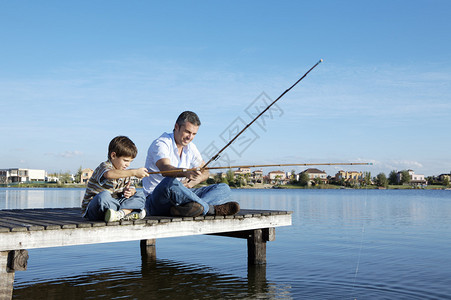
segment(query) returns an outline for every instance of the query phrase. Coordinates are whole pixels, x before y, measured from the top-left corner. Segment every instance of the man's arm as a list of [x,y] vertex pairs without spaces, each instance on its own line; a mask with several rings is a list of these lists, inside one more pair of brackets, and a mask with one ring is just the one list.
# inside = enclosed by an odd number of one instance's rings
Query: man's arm
[[143,167],[144,168],[134,169],[123,170],[111,169],[104,173],[103,177],[107,179],[117,179],[129,177],[134,176],[138,178],[148,177],[148,173],[147,169]]
[[[168,177],[185,177],[189,180],[189,185],[186,184],[184,185],[190,188],[201,182],[205,181],[209,176],[209,171],[207,170],[198,171],[196,170],[189,171],[185,171],[181,168],[176,168],[170,164],[170,159],[166,158],[162,158],[156,162],[156,166],[158,167],[160,171],[177,171],[179,172],[162,173],[163,176]],[[202,166],[204,163],[202,161]]]

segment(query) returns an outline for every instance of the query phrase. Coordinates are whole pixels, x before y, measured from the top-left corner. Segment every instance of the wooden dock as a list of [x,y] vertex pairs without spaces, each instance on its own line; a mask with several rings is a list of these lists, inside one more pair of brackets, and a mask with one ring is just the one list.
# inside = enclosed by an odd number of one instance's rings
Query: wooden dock
[[150,216],[142,220],[113,222],[108,223],[100,221],[94,222],[82,218],[80,208],[62,208],[58,209],[32,209],[0,210],[0,299],[11,299],[12,295],[15,271],[26,270],[28,255],[27,249],[126,241],[141,240],[141,256],[152,259],[156,258],[155,243],[157,238],[175,237],[206,234],[242,238],[247,239],[248,257],[248,264],[257,265],[266,263],[266,242],[275,240],[275,227],[291,225],[291,212],[287,211],[251,210],[242,209],[236,216],[214,216],[186,217],[182,218],[176,217]]

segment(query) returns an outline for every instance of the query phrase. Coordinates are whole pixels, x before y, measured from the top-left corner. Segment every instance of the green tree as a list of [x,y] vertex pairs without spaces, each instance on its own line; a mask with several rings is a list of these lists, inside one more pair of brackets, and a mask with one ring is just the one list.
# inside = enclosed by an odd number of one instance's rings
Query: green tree
[[294,169],[292,169],[290,177],[290,182],[292,183],[296,183],[296,173]]
[[80,166],[75,176],[75,181],[76,183],[80,183],[81,181],[82,170],[82,166]]
[[226,177],[221,177],[221,181],[219,182],[224,183],[225,183],[229,185],[229,183]]
[[313,180],[315,185],[317,186],[321,184],[321,178],[319,177],[315,177]]
[[395,170],[392,170],[389,174],[388,180],[389,184],[394,185],[398,184],[397,173],[399,173]]
[[379,173],[376,177],[376,185],[380,187],[387,187],[388,185],[388,180],[385,174],[383,173]]
[[229,183],[233,182],[235,180],[235,176],[234,172],[230,169],[229,169],[226,174],[226,178]]
[[410,183],[411,179],[411,177],[408,171],[407,170],[403,170],[402,172],[401,170],[401,175],[400,184],[406,184]]
[[68,170],[67,172],[60,174],[60,182],[63,183],[71,183],[72,181],[72,176]]
[[307,173],[304,172],[300,174],[299,179],[299,184],[302,186],[307,186],[310,180],[310,179]]
[[275,178],[275,183],[280,185],[281,183],[282,176],[280,175],[276,175]]
[[366,185],[371,185],[372,181],[371,183],[371,172],[364,172],[363,184],[364,183]]
[[447,187],[450,185],[450,181],[449,177],[445,177],[443,181],[443,185]]

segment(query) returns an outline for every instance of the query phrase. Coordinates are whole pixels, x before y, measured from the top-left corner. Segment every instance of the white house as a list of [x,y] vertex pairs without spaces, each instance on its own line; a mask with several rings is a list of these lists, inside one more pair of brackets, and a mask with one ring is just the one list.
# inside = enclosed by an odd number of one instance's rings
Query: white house
[[[413,170],[410,169],[406,171],[408,171],[410,178],[410,184],[413,185],[419,185],[417,186],[426,185],[427,183],[426,179],[425,181],[425,176],[421,174],[415,174]],[[402,178],[402,172],[398,172],[397,176],[398,182],[400,182]]]
[[327,177],[327,173],[324,171],[314,168],[309,168],[300,173],[301,174],[305,173],[308,175],[311,182],[315,180],[315,178],[318,178],[322,181],[320,182],[326,183],[328,182]]
[[11,183],[29,182],[34,181],[45,181],[47,176],[46,172],[45,170],[31,169],[12,168],[8,169],[0,169],[0,183],[6,184]]

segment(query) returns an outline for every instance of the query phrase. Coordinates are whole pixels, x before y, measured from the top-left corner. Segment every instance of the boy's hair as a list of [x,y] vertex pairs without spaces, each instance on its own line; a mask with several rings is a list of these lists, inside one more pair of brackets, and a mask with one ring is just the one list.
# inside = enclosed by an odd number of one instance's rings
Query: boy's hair
[[183,111],[179,116],[176,121],[176,124],[178,124],[178,126],[182,126],[187,122],[189,122],[196,126],[200,126],[201,124],[200,120],[196,113],[195,113],[191,111]]
[[128,137],[124,136],[118,136],[114,138],[113,138],[109,144],[108,151],[108,159],[111,159],[111,152],[115,152],[117,157],[130,157],[135,158],[137,154],[137,148],[135,145]]

